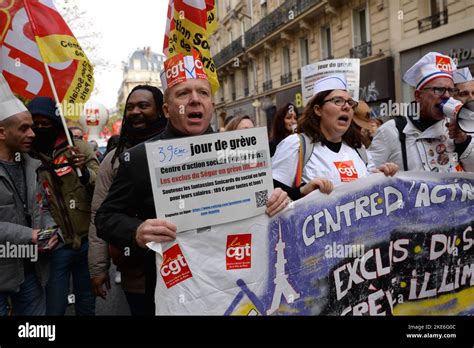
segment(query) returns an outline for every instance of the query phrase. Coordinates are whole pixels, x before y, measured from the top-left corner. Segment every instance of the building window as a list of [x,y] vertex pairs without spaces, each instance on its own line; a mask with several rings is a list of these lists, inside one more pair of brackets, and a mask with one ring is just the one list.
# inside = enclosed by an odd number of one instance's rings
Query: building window
[[306,38],[300,38],[300,58],[301,66],[305,66],[309,64],[309,50],[308,39]]
[[132,69],[137,70],[141,70],[141,60],[139,59],[134,59],[133,62],[133,66],[134,68]]
[[266,0],[260,0],[261,8],[261,18],[266,17],[268,13],[267,2]]
[[367,8],[362,8],[353,12],[353,17],[354,47],[356,47],[365,44],[370,41],[369,25],[368,20],[369,21]]
[[247,97],[249,94],[249,77],[250,69],[248,68],[244,68],[246,69],[242,70],[242,75],[244,92],[244,96]]
[[288,74],[291,70],[290,61],[290,51],[289,47],[283,47],[282,51],[283,53],[283,72],[284,74]]
[[236,98],[236,92],[235,79],[235,75],[233,74],[231,75],[230,76],[230,84],[232,100],[235,100]]
[[447,0],[430,0],[428,6],[428,11],[429,16],[425,18],[418,20],[419,33],[436,28],[440,26],[448,23],[448,17]]
[[270,58],[269,56],[265,56],[264,61],[264,80],[266,81],[271,80],[271,65]]
[[321,28],[321,59],[325,59],[332,58],[332,52],[331,35],[331,31],[329,26],[327,26]]

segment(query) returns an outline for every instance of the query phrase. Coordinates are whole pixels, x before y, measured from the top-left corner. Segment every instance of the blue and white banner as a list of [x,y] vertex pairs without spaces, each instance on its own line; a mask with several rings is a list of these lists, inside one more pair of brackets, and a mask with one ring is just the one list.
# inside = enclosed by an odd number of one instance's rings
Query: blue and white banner
[[329,195],[316,192],[294,203],[283,212],[271,219],[264,215],[236,222],[178,234],[176,242],[161,244],[162,252],[157,254],[156,314],[161,315],[190,314],[233,315],[474,315],[474,207],[473,174],[439,174],[408,172],[389,178],[378,174],[339,186]]

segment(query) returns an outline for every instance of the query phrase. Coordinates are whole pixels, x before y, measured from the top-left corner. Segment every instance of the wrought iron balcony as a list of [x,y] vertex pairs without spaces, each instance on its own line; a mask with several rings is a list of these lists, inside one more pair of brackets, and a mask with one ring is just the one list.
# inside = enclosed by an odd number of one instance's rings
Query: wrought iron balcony
[[[322,2],[322,0],[290,0],[283,3],[283,4],[273,11],[245,33],[245,47],[250,47],[262,40],[277,30],[282,26],[286,24],[310,8]],[[243,52],[242,40],[241,36],[223,49],[213,57],[215,63],[218,68],[233,58]]]
[[271,90],[272,88],[272,80],[268,80],[264,82],[263,83],[263,91]]
[[289,73],[282,75],[281,76],[281,85],[284,85],[292,82],[292,74],[290,71]]
[[[273,11],[245,33],[245,38],[246,46],[249,47],[264,39],[269,35],[276,31],[280,27],[286,24],[310,8],[320,3],[323,0],[289,0],[283,2],[283,4]],[[292,16],[289,15],[292,10]]]
[[441,12],[439,12],[429,17],[424,18],[420,20],[418,20],[418,24],[419,32],[421,33],[428,30],[436,28],[442,25],[444,25],[448,23],[448,12],[449,11],[445,10]]
[[350,49],[350,58],[365,58],[371,56],[372,54],[371,42],[370,41],[356,47]]
[[[238,55],[243,52],[242,39],[242,37],[237,38],[239,39],[234,40],[231,44],[227,46],[214,56],[214,62],[218,68],[219,67],[221,66],[225,63]],[[237,60],[235,64],[240,64]]]

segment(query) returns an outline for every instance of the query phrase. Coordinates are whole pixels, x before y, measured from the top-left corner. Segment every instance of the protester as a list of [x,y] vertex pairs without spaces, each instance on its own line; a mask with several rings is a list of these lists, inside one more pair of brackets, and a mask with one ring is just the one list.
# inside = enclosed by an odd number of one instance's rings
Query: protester
[[378,128],[384,123],[382,119],[380,118],[374,118],[370,120],[369,137],[371,142],[376,133]]
[[[25,154],[30,151],[35,135],[32,130],[33,121],[31,115],[20,101],[12,93],[4,77],[0,73],[0,227],[0,244],[9,249],[13,246],[20,247],[37,245],[41,229],[54,226],[54,221],[50,215],[43,191],[37,179],[36,171],[41,163]],[[48,255],[43,252],[53,250],[58,242],[58,236],[54,235],[49,241],[46,248],[42,248],[36,260],[32,251],[30,258],[6,258],[1,260],[0,283],[0,316],[7,315],[7,303],[10,299],[13,306],[13,315],[32,316],[46,315],[46,308],[44,288],[47,280],[49,265]]]
[[[273,177],[275,186],[280,187],[288,193],[291,199],[296,200],[317,189],[328,194],[333,190],[334,185],[354,180],[369,175],[369,171],[361,157],[360,150],[362,146],[360,135],[353,124],[354,109],[358,103],[352,99],[347,89],[347,83],[343,74],[334,74],[316,81],[314,87],[314,96],[309,100],[299,121],[297,131],[302,134],[301,138],[307,145],[303,151],[300,144],[300,134],[294,134],[287,137],[279,144],[272,160]],[[394,175],[399,168],[393,163],[385,163],[377,169],[387,175]]]
[[277,145],[285,138],[290,135],[293,134],[297,124],[298,110],[292,103],[288,103],[277,110],[273,124],[272,131],[272,136],[271,140],[269,144],[270,152],[270,156],[273,157],[276,150]]
[[97,141],[93,140],[91,140],[88,142],[96,156],[100,164],[101,161],[102,163],[103,157],[104,157],[99,148]]
[[73,127],[69,127],[69,129],[71,132],[73,136],[73,139],[78,140],[84,140],[84,133],[81,127],[75,126],[71,126]]
[[[74,140],[75,147],[69,146],[59,113],[53,100],[46,97],[35,97],[27,106],[33,117],[33,130],[36,136],[33,142],[32,153],[36,158],[41,160],[42,164],[38,171],[49,202],[54,220],[61,228],[65,242],[65,246],[54,250],[51,255],[50,277],[46,288],[47,310],[47,315],[64,315],[68,304],[68,294],[71,275],[73,280],[73,290],[75,297],[75,309],[77,315],[94,315],[95,309],[95,297],[92,291],[87,262],[88,241],[87,237],[90,220],[90,205],[96,177],[99,167],[98,161],[89,144],[79,139]],[[81,170],[79,175],[77,169]]]
[[225,131],[230,131],[244,129],[253,128],[255,127],[254,123],[251,118],[247,115],[245,115],[241,116],[233,117],[231,121],[229,122],[225,128]]
[[470,70],[466,67],[467,68],[459,69],[454,71],[453,76],[455,87],[459,89],[459,94],[455,98],[459,100],[464,103],[470,100],[474,100],[474,81],[471,74]]
[[[107,197],[97,212],[96,221],[98,236],[110,243],[120,248],[131,248],[141,252],[148,257],[145,263],[142,267],[146,268],[146,278],[147,312],[154,315],[155,311],[154,296],[156,280],[156,264],[154,252],[147,252],[146,244],[150,242],[158,243],[171,241],[176,238],[176,226],[165,219],[157,219],[147,161],[145,145],[141,144],[124,153],[121,157],[121,164]],[[213,133],[210,123],[214,110],[214,106],[210,83],[203,71],[198,72],[193,68],[189,68],[187,74],[174,79],[172,74],[162,73],[162,82],[165,89],[163,111],[169,122],[163,132],[149,141],[187,137]],[[288,203],[287,194],[277,188],[268,199],[266,214],[272,215],[284,208]],[[164,63],[168,71],[180,64],[184,67],[202,65],[197,52],[193,50],[193,57],[185,59],[180,53]],[[175,65],[167,66],[173,61]]]
[[163,96],[160,90],[154,86],[140,85],[133,88],[126,101],[120,136],[118,138],[118,148],[110,150],[101,164],[92,201],[92,207],[91,222],[89,230],[89,269],[95,295],[105,299],[110,288],[109,270],[110,264],[109,248],[115,265],[120,273],[116,273],[115,283],[121,283],[132,315],[145,315],[145,276],[143,266],[143,253],[138,253],[133,249],[125,256],[123,250],[107,244],[104,240],[98,238],[94,221],[96,212],[106,197],[119,166],[118,157],[126,150],[160,133],[166,125],[167,121],[162,111],[163,101]]
[[458,96],[459,89],[454,88],[452,72],[455,68],[455,65],[450,57],[434,52],[430,52],[424,56],[407,71],[404,76],[404,81],[415,88],[414,95],[416,104],[411,105],[419,105],[419,113],[413,112],[406,118],[398,117],[383,124],[378,130],[372,142],[369,152],[372,165],[379,165],[387,161],[393,162],[405,170],[421,170],[435,172],[449,172],[474,171],[474,155],[472,137],[460,130],[453,118],[449,124],[440,108],[441,100]]
[[106,152],[104,155],[104,159],[108,153],[109,153],[118,146],[120,138],[120,135],[113,135],[108,139],[106,148]]
[[370,121],[370,116],[371,110],[367,103],[363,100],[359,101],[357,106],[354,110],[354,114],[353,121],[357,130],[360,134],[361,140],[364,147],[367,148],[369,147],[371,142],[370,133],[371,124]]

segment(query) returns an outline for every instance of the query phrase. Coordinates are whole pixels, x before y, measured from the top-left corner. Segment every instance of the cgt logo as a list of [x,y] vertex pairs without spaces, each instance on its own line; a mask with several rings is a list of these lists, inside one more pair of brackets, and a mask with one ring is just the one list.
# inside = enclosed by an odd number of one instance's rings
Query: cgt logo
[[436,56],[436,67],[441,71],[446,72],[451,74],[453,71],[452,67],[451,58],[450,57]]
[[193,277],[191,272],[184,256],[178,244],[177,244],[172,247],[164,252],[163,257],[164,260],[160,270],[161,275],[164,281],[167,288],[170,288],[179,283],[187,279]]
[[352,160],[349,161],[335,162],[334,163],[338,171],[340,176],[341,182],[350,182],[358,179],[358,174],[356,169],[355,168]]
[[226,269],[228,270],[248,268],[251,268],[251,234],[242,234],[240,235],[231,235],[227,236],[226,259]]

